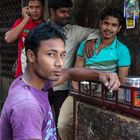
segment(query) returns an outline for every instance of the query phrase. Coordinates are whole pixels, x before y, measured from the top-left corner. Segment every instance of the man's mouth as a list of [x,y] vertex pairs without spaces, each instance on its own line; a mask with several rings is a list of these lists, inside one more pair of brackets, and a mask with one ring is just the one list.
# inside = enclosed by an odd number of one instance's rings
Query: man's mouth
[[62,21],[67,22],[69,21],[69,18],[63,18]]
[[54,70],[55,77],[56,76],[60,76],[62,72],[61,68],[60,70]]
[[112,35],[112,32],[108,31],[103,32],[107,35]]
[[33,17],[35,18],[39,16],[36,14],[32,14],[32,18]]

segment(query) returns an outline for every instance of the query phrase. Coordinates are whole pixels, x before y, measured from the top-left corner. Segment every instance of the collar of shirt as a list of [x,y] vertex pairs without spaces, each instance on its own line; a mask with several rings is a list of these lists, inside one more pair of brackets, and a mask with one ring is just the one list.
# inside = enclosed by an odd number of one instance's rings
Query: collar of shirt
[[[44,85],[42,89],[42,91],[48,91],[48,88],[49,90],[52,86],[53,82],[49,80],[50,81],[47,81]],[[29,87],[36,88],[34,87],[33,86],[28,84],[23,78],[21,75],[19,79],[22,80],[23,80],[23,86],[25,86],[29,88],[31,88]]]
[[[112,43],[105,48],[108,48],[112,49],[116,48],[117,42],[117,38],[116,35]],[[97,41],[96,45],[95,43],[95,48],[97,49],[101,41],[101,39],[100,37]]]
[[52,19],[48,19],[47,22],[51,22],[51,25],[52,23],[55,27],[56,25],[58,29],[59,28],[66,36],[68,32],[73,29],[73,25],[69,24],[64,25],[66,26],[62,26],[60,25],[55,23]]

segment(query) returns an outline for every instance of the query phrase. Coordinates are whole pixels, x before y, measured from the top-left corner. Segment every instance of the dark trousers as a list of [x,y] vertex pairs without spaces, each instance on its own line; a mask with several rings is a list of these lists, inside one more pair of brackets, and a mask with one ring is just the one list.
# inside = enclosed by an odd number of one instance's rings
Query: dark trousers
[[70,90],[60,90],[56,91],[50,90],[48,95],[50,104],[54,111],[55,115],[55,119],[56,125],[57,125],[59,113],[60,111],[60,109],[64,101],[68,95],[69,91]]

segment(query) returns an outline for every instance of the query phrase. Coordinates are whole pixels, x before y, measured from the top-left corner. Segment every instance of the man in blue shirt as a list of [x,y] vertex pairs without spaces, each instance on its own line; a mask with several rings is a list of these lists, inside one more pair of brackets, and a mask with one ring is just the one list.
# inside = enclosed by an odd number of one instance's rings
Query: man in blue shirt
[[[94,43],[93,36],[91,33],[88,38],[91,38],[91,43],[93,40],[93,54],[91,58],[86,57],[84,53],[84,46],[86,41],[83,41],[80,46],[78,50],[76,60],[75,67],[86,67],[100,71],[102,71],[118,73],[118,76],[121,83],[123,83],[123,78],[128,75],[128,73],[131,61],[130,58],[130,54],[128,48],[122,43],[117,39],[117,33],[121,30],[123,23],[123,17],[119,10],[112,8],[108,8],[108,7],[103,10],[99,23],[99,26],[101,34],[101,36],[97,41],[94,47]],[[66,122],[67,122],[67,126],[73,125],[72,124],[73,105],[73,101],[72,97],[69,97],[69,100],[65,101],[66,102],[70,104],[69,109],[67,112],[67,116],[71,116],[71,118],[69,117]],[[72,85],[74,89],[78,89],[78,83],[76,82],[72,82]],[[100,87],[96,84],[95,83],[95,88],[93,87],[96,92],[100,91]],[[60,109],[64,111],[62,112],[66,112],[63,110],[66,110],[64,106],[63,108]],[[60,112],[60,117],[63,117],[61,113]]]
[[[100,25],[101,38],[98,40],[96,45],[93,50],[93,56],[90,58],[86,57],[84,53],[84,45],[86,41],[83,42],[80,47],[77,54],[77,58],[76,60],[75,67],[84,67],[93,68],[97,70],[104,71],[109,71],[118,72],[118,75],[121,82],[123,81],[123,77],[127,75],[129,70],[130,62],[130,55],[128,50],[126,46],[120,42],[118,41],[116,36],[122,27],[123,23],[123,18],[119,11],[115,9],[111,8],[108,8],[104,10],[100,20],[99,27]],[[65,100],[61,108],[58,120],[58,130],[62,140],[70,140],[72,139],[73,129],[73,98],[72,96],[68,96]],[[89,34],[88,40],[91,39],[92,46],[94,46],[95,35],[91,34],[90,36]],[[77,83],[73,82],[73,88],[77,89],[78,87]]]
[[77,57],[75,65],[75,67],[86,67],[96,69],[96,70],[117,72],[121,83],[123,82],[123,77],[128,75],[129,67],[131,62],[130,58],[130,54],[128,48],[122,43],[118,40],[116,35],[120,30],[122,28],[123,22],[123,17],[120,12],[116,9],[112,8],[105,8],[103,12],[100,20],[99,25],[101,33],[101,38],[98,39],[93,50],[93,54],[91,58],[87,58],[84,54],[84,47],[85,41],[82,42],[79,48],[77,53]]

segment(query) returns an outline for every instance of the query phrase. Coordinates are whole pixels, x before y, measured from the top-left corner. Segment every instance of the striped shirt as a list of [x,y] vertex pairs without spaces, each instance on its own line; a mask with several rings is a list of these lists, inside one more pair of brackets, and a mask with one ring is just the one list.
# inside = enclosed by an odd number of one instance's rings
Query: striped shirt
[[130,58],[130,54],[128,48],[115,37],[113,42],[109,45],[101,50],[97,55],[96,50],[96,48],[97,50],[101,41],[101,38],[99,39],[95,45],[93,56],[90,58],[85,57],[84,52],[84,46],[86,41],[83,41],[80,46],[77,53],[77,56],[83,57],[84,61],[84,67],[92,68],[98,70],[104,71],[115,72],[117,71],[117,67],[129,67],[131,62]]

